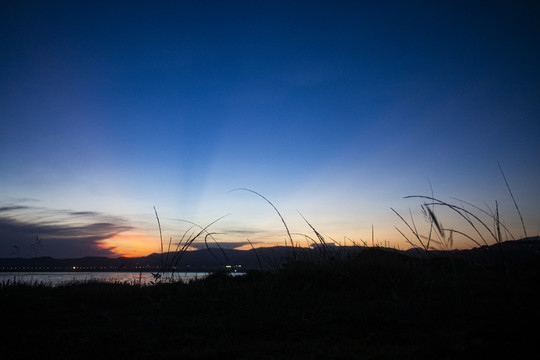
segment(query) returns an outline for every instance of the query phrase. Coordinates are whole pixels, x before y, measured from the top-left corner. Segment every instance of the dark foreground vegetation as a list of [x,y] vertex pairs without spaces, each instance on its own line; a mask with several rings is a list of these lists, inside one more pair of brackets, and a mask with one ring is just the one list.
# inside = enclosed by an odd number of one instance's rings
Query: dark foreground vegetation
[[14,285],[0,287],[0,303],[2,310],[2,354],[14,353],[10,358],[59,359],[291,359],[339,358],[372,359],[444,359],[483,358],[494,355],[498,358],[525,358],[528,352],[535,349],[538,339],[538,321],[540,317],[540,265],[537,261],[508,265],[474,265],[447,257],[420,259],[377,249],[367,249],[347,259],[318,263],[294,262],[277,271],[269,272],[253,271],[244,276],[232,277],[220,272],[190,284],[166,283],[148,286],[102,283],[75,284],[57,287]]

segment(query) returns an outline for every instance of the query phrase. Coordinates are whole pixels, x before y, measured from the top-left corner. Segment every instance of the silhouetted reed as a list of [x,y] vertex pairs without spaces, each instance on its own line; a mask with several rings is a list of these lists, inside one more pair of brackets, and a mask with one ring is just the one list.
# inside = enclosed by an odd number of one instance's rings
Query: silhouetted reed
[[[409,222],[399,213],[393,207],[391,209],[407,227],[411,233],[413,237],[408,236],[396,226],[396,230],[404,237],[405,241],[414,248],[419,246],[426,251],[437,249],[431,245],[433,243],[443,250],[449,250],[453,248],[454,242],[454,234],[460,235],[478,247],[490,245],[494,243],[498,244],[504,242],[502,230],[504,230],[506,237],[516,241],[516,237],[512,233],[502,222],[500,217],[498,201],[495,201],[495,211],[487,211],[475,205],[465,201],[457,199],[462,205],[459,205],[438,199],[432,196],[418,195],[411,195],[404,198],[409,199],[420,199],[425,201],[420,207],[423,217],[429,224],[429,228],[428,235],[423,235],[418,229],[411,212]],[[445,228],[440,220],[435,213],[435,207],[443,207],[452,211],[467,224],[474,235],[472,235],[463,230],[449,228]],[[524,238],[528,238],[523,218],[503,171],[499,163],[499,168],[518,214],[520,218],[524,234]],[[477,211],[481,214],[477,214],[470,210],[465,208],[464,203]],[[486,216],[487,220],[481,218],[481,215]],[[488,222],[493,222],[492,226],[488,225]]]

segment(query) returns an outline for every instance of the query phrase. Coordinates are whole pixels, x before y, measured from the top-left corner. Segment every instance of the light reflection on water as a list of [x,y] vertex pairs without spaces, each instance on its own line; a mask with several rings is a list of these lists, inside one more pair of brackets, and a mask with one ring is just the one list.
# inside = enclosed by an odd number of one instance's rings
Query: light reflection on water
[[[0,274],[0,285],[17,283],[36,284],[41,284],[50,286],[54,286],[76,282],[98,281],[120,283],[148,285],[155,281],[154,276],[148,272],[55,272],[8,272]],[[192,272],[188,273],[164,273],[160,279],[163,283],[170,280],[188,282],[192,280],[202,279],[210,274],[203,272]]]

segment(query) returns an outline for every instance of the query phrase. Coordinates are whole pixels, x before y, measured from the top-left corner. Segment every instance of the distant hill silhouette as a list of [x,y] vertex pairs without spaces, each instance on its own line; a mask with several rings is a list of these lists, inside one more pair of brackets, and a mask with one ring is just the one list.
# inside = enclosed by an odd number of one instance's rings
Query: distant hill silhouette
[[[242,271],[253,269],[275,269],[287,259],[296,255],[296,259],[322,259],[331,256],[345,256],[368,248],[357,246],[332,246],[325,248],[320,246],[309,248],[296,248],[293,253],[292,248],[283,246],[242,250],[212,248],[185,252],[180,259],[176,258],[174,253],[154,254],[143,257],[120,257],[116,258],[98,257],[86,257],[71,259],[58,259],[50,257],[20,258],[0,258],[0,271],[6,272],[13,271],[156,271],[162,268],[162,264],[178,271],[206,271],[210,272],[229,268],[233,270]],[[518,240],[510,241],[464,250],[451,250],[447,251],[435,250],[426,251],[418,248],[399,250],[387,248],[379,248],[387,251],[398,252],[412,257],[423,258],[449,257],[481,265],[492,265],[505,263],[516,264],[540,260],[540,237],[531,237]]]
[[237,269],[267,269],[279,265],[289,251],[286,247],[273,247],[271,248],[261,248],[254,250],[240,250],[213,248],[185,252],[180,259],[176,258],[174,253],[154,254],[142,257],[120,257],[116,258],[100,257],[88,257],[65,259],[58,259],[50,257],[18,258],[0,258],[0,271],[125,271],[157,271],[167,264],[169,268],[178,271],[215,271],[237,266]]
[[516,264],[540,260],[540,236],[524,238],[519,240],[505,241],[500,243],[462,250],[453,250],[445,251],[435,250],[427,251],[417,248],[410,249],[404,252],[414,257],[427,258],[437,256],[450,256],[453,258],[463,260],[472,263],[483,265],[492,265],[504,263],[511,264]]

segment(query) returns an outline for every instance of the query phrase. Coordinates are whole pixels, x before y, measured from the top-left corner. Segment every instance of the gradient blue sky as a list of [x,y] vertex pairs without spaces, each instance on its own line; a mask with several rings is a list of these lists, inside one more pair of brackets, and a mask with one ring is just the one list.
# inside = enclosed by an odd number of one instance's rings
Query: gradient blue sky
[[[34,254],[67,257],[90,255],[141,255],[159,250],[159,234],[152,206],[157,207],[166,239],[177,241],[188,226],[181,218],[204,226],[222,215],[228,215],[212,227],[218,241],[234,246],[249,239],[258,246],[284,244],[285,230],[271,207],[253,193],[229,190],[243,186],[265,195],[281,211],[293,233],[310,233],[298,210],[322,233],[337,240],[370,241],[374,225],[376,241],[408,248],[395,226],[406,229],[390,208],[409,216],[409,207],[417,217],[421,200],[402,198],[412,194],[431,195],[447,200],[456,197],[493,210],[497,199],[503,219],[517,237],[524,234],[496,161],[500,162],[522,212],[529,236],[540,232],[540,66],[540,11],[535,1],[15,1],[1,1],[0,12],[0,257]],[[449,217],[443,219],[447,228],[463,226]],[[36,235],[42,239],[39,249],[30,247]],[[469,247],[471,242],[457,242],[456,247]]]

